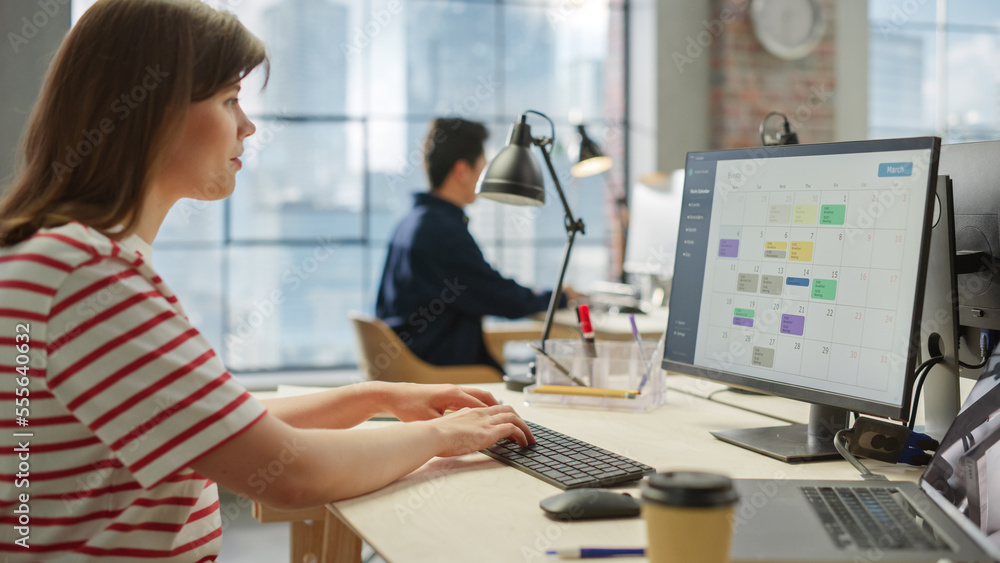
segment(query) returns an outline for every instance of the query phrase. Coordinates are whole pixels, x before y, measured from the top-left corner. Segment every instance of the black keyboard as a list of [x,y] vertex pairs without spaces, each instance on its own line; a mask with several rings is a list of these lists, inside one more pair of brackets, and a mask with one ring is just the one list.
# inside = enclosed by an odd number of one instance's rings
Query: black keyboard
[[649,474],[655,473],[655,469],[651,467],[531,422],[525,420],[537,443],[523,448],[515,442],[504,439],[482,452],[491,457],[562,489],[591,488],[602,488],[619,483],[638,480]]
[[836,545],[843,549],[865,549],[876,548],[889,550],[932,549],[948,549],[947,545],[919,525],[914,515],[902,503],[908,503],[895,488],[809,487],[802,487],[803,493],[823,523],[824,527]]

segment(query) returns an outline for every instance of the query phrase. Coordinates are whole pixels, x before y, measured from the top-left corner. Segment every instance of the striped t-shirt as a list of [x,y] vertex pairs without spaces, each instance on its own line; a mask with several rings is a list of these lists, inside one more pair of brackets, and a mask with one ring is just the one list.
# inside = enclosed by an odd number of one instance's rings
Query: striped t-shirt
[[121,561],[147,558],[165,562],[214,561],[222,543],[217,486],[189,468],[191,462],[248,428],[266,412],[226,370],[202,335],[191,326],[172,292],[139,253],[77,222],[42,231],[24,242],[0,250],[0,519],[0,557],[15,561]]

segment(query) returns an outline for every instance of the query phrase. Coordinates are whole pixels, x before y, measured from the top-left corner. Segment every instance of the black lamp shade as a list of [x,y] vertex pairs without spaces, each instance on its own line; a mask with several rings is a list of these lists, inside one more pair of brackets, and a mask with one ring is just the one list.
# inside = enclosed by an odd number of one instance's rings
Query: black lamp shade
[[[573,243],[577,234],[584,234],[585,228],[583,220],[574,218],[552,164],[550,152],[545,148],[554,145],[555,128],[550,119],[540,112],[528,109],[510,129],[506,145],[484,170],[477,185],[477,194],[507,204],[531,206],[542,206],[545,202],[545,187],[540,167],[531,152],[532,145],[540,147],[555,189],[565,212],[564,224],[567,236],[559,278],[551,295],[541,335],[542,347],[549,337],[556,309],[561,297],[563,284]],[[532,138],[527,121],[527,113],[537,114],[548,120],[553,129],[552,138]]]
[[603,155],[603,153],[598,145],[586,134],[584,126],[582,124],[577,126],[581,137],[577,162],[571,169],[571,174],[575,177],[585,177],[601,173],[611,168],[612,164],[612,159]]
[[531,152],[531,142],[530,129],[523,119],[520,123],[516,123],[511,127],[506,146],[496,156],[483,171],[477,186],[477,194],[485,198],[508,204],[527,206],[541,206],[545,204],[545,191],[543,178],[540,167]]

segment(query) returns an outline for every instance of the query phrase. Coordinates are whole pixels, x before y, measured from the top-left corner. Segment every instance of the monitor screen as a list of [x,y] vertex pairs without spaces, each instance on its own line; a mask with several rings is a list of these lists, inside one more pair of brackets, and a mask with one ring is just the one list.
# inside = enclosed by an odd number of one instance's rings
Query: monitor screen
[[684,180],[684,170],[676,170],[670,176],[664,175],[656,181],[640,181],[635,184],[629,194],[629,217],[623,268],[627,274],[654,275],[666,280],[673,274],[675,253]]
[[911,378],[919,351],[918,334],[940,139],[917,138],[688,153],[663,368],[733,385],[845,409],[898,418],[908,415]]

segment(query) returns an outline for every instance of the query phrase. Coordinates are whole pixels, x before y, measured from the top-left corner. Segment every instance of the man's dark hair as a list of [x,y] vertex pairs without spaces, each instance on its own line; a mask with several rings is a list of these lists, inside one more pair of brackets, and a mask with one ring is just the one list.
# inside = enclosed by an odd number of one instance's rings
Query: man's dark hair
[[432,123],[424,144],[425,166],[432,190],[440,187],[456,163],[461,159],[473,165],[484,152],[483,145],[489,134],[483,123],[467,121],[459,118],[437,118]]

